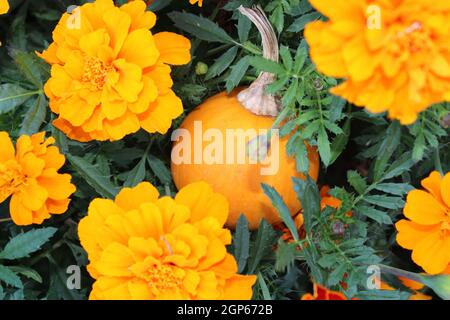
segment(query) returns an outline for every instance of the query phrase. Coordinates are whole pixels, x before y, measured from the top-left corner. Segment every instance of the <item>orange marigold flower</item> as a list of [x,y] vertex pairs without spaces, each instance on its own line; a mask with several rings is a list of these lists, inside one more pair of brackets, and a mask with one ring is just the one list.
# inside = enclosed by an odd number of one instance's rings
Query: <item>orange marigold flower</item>
[[252,287],[256,280],[256,276],[237,275],[237,265],[233,256],[227,253],[226,246],[231,243],[231,232],[223,228],[228,216],[228,202],[223,196],[213,192],[212,188],[204,182],[192,184],[180,190],[174,199],[166,196],[159,198],[159,193],[150,183],[144,182],[133,188],[124,188],[114,200],[96,199],[90,204],[88,215],[79,223],[79,234],[81,243],[88,253],[90,262],[88,270],[95,280],[90,299],[137,299],[141,300],[154,299],[250,299],[252,295]]
[[71,182],[71,176],[67,174],[59,174],[58,170],[65,164],[65,158],[54,144],[55,140],[51,138],[45,139],[45,133],[43,132],[31,136],[22,135],[17,141],[15,148],[7,132],[0,132],[0,204],[10,197],[10,212],[12,220],[18,225],[40,224],[52,214],[61,214],[66,212],[70,201],[69,196],[75,192],[75,187]]
[[41,56],[51,65],[51,77],[45,86],[45,93],[49,97],[51,110],[59,116],[53,124],[73,139],[80,141],[101,140],[118,140],[142,128],[151,133],[166,133],[175,118],[183,113],[182,103],[172,90],[171,69],[168,64],[176,65],[187,64],[190,60],[190,41],[184,37],[171,32],[161,32],[153,35],[149,30],[155,25],[156,18],[155,14],[146,10],[146,4],[142,1],[134,1],[117,8],[111,0],[98,0],[84,5],[73,10],[72,14],[64,14],[53,32],[53,42]]
[[422,186],[427,190],[413,190],[408,194],[406,203],[403,213],[410,220],[403,219],[396,223],[396,229],[398,230],[397,241],[401,247],[412,250],[412,257],[413,261],[424,269],[429,274],[436,274],[443,273],[450,264],[450,172],[443,177],[436,171],[430,174],[426,179],[422,180]]
[[343,293],[330,290],[323,286],[316,283],[314,283],[313,287],[314,293],[312,294],[308,293],[303,295],[300,300],[348,300]]
[[[202,7],[203,1],[204,0],[189,0],[190,4],[193,4],[198,3],[199,6]],[[155,1],[153,0],[148,0],[144,2],[149,5],[153,3]],[[136,1],[134,0],[129,0],[129,2]]]
[[4,14],[8,12],[10,7],[9,8],[9,4],[8,0],[0,0],[0,15]]
[[420,0],[356,0],[352,1],[344,0],[333,1],[331,6],[329,0],[310,0],[311,4],[319,11],[327,17],[328,21],[316,21],[307,25],[305,31],[305,36],[311,48],[311,56],[320,71],[329,76],[346,79],[342,84],[332,89],[332,93],[338,95],[359,106],[365,106],[369,111],[377,113],[388,111],[391,118],[400,120],[402,124],[412,124],[416,119],[418,113],[435,103],[450,100],[450,51],[447,44],[450,33],[449,23],[450,17],[450,1],[433,2]]

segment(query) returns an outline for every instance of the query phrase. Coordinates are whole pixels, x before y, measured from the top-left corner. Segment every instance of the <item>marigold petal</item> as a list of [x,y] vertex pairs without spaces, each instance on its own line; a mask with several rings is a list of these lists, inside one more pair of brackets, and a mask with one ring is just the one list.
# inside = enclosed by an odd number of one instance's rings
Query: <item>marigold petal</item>
[[404,208],[404,215],[408,218],[417,223],[425,225],[432,225],[437,224],[441,222],[445,219],[445,207],[441,204],[430,194],[424,191],[420,190],[413,190],[408,193],[407,200],[406,204]]
[[450,237],[442,237],[440,229],[439,231],[432,232],[423,238],[421,240],[413,250],[412,254],[412,258],[414,262],[420,266],[429,274],[433,275],[441,273],[446,269],[450,262]]
[[151,184],[147,182],[143,182],[132,188],[123,188],[118,194],[115,199],[115,203],[124,210],[127,211],[138,209],[143,203],[156,202],[159,196],[158,190]]
[[161,32],[154,35],[155,42],[158,49],[160,53],[160,60],[165,63],[173,65],[181,65],[189,63],[191,59],[191,56],[190,52],[191,48],[191,44],[190,40],[183,36],[170,32]]
[[175,199],[177,203],[187,206],[191,212],[191,221],[194,222],[199,221],[207,217],[212,217],[216,218],[220,225],[223,225],[226,221],[228,217],[229,207],[228,202],[224,196],[213,192],[212,188],[206,182],[198,182],[189,185],[180,190]]
[[4,163],[5,162],[14,158],[15,154],[15,150],[12,142],[7,132],[0,132],[0,162]]

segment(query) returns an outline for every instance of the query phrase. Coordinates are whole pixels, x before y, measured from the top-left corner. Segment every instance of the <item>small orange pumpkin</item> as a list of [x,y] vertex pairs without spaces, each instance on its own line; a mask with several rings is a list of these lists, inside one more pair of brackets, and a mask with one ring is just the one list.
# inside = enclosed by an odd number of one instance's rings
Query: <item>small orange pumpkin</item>
[[[282,195],[283,199],[293,215],[302,208],[293,188],[292,177],[305,178],[302,174],[296,171],[295,159],[286,154],[287,137],[277,140],[272,139],[264,160],[272,159],[278,163],[256,161],[249,146],[251,141],[259,141],[260,132],[271,130],[280,107],[279,101],[274,96],[266,94],[265,88],[275,80],[273,74],[261,73],[257,80],[248,88],[236,90],[229,95],[224,92],[210,98],[188,115],[180,127],[183,132],[188,132],[193,145],[188,148],[181,148],[185,138],[176,140],[173,148],[171,169],[176,186],[180,188],[197,181],[206,181],[218,192],[226,196],[230,205],[230,212],[227,224],[234,229],[241,214],[245,214],[251,229],[256,229],[263,218],[270,223],[280,222],[281,218],[261,188],[262,183],[272,186]],[[264,55],[267,59],[278,61],[278,43],[273,29],[261,8],[249,9],[240,7],[241,12],[252,20],[260,31],[263,39]],[[320,162],[316,149],[307,145],[309,163],[309,175],[317,181]],[[214,141],[213,136],[225,138],[212,154],[219,157],[201,162],[195,160],[207,153]],[[226,138],[231,136],[229,132],[246,132],[246,144],[239,144],[237,140],[239,136],[235,135],[232,142]],[[244,152],[246,161],[238,161],[238,155]],[[194,145],[199,141],[209,140],[210,144]],[[234,161],[225,161],[232,152]],[[277,170],[268,174],[271,166]],[[202,136],[205,131],[215,134]],[[181,158],[190,160],[182,162]],[[223,162],[219,161],[221,154]],[[246,151],[241,149],[245,145]]]

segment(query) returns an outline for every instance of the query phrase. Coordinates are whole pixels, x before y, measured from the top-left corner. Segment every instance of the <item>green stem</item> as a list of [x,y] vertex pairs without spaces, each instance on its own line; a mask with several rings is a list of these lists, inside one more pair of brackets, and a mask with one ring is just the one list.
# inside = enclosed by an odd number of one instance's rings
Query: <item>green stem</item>
[[0,223],[7,222],[9,222],[13,220],[10,218],[3,218],[5,219],[0,219]]

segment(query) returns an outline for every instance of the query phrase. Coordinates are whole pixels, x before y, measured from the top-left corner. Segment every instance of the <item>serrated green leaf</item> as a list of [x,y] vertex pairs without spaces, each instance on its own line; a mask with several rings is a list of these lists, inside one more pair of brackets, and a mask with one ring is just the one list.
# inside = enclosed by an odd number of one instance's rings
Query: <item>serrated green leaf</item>
[[225,52],[225,53],[215,60],[214,64],[209,68],[207,73],[205,77],[205,80],[209,80],[213,78],[222,74],[232,63],[236,57],[238,51],[238,47],[234,46],[233,46]]
[[268,301],[272,300],[272,298],[270,294],[270,292],[264,279],[261,273],[258,273],[257,280],[258,278],[258,284],[261,290],[263,297],[264,300]]
[[350,184],[359,194],[363,194],[364,192],[367,188],[367,184],[364,178],[361,177],[357,171],[352,170],[347,172],[347,179]]
[[250,66],[248,56],[246,56],[238,61],[238,62],[231,67],[231,72],[227,79],[226,84],[226,88],[227,92],[230,92],[240,84],[240,82],[244,76]]
[[163,161],[153,155],[148,155],[147,159],[150,167],[154,174],[156,175],[163,185],[170,185],[172,180],[170,171],[169,170],[166,166]]
[[124,184],[124,187],[134,187],[141,182],[145,180],[146,172],[146,166],[147,158],[145,155],[139,162],[128,174],[128,175],[127,179]]
[[278,212],[282,220],[288,228],[296,241],[298,241],[298,232],[295,225],[294,221],[292,218],[291,213],[289,209],[283,200],[281,196],[273,187],[266,184],[262,183],[262,188],[265,194],[268,196],[277,212]]
[[294,185],[294,189],[300,202],[302,205],[305,228],[308,234],[311,234],[312,230],[313,220],[319,216],[321,211],[320,206],[320,193],[317,184],[310,178],[312,177],[307,176],[306,180],[296,178],[292,178]]
[[287,30],[287,31],[296,33],[302,31],[308,23],[318,19],[321,17],[321,14],[317,12],[312,12],[314,13],[310,13],[303,15],[295,20]]
[[20,234],[11,239],[0,253],[0,259],[9,260],[14,260],[24,258],[37,251],[54,235],[57,229],[52,227],[47,227],[49,228],[44,228],[31,230],[25,233]]
[[267,253],[267,252],[272,253],[272,246],[274,238],[275,233],[271,225],[264,220],[262,220],[259,225],[255,241],[251,249],[251,253],[249,258],[248,265],[249,266],[248,271],[249,274],[254,274],[260,264],[261,261]]
[[384,212],[369,206],[358,206],[357,211],[361,214],[366,216],[379,223],[380,224],[385,224],[389,225],[393,224],[392,220],[388,214]]
[[321,159],[323,163],[326,167],[330,164],[331,158],[331,149],[330,142],[328,138],[328,134],[323,126],[321,126],[318,133],[318,137],[317,141],[319,154]]
[[179,12],[173,12],[168,14],[169,18],[173,21],[176,27],[193,35],[202,40],[212,42],[220,42],[228,44],[236,44],[236,42],[220,27],[209,19],[189,13]]
[[4,282],[8,285],[13,286],[17,288],[22,288],[23,286],[21,279],[11,270],[7,267],[6,266],[0,265],[0,282]]
[[380,183],[375,186],[374,189],[378,190],[395,195],[397,195],[401,196],[408,193],[410,191],[414,189],[414,187],[409,184],[405,183]]
[[250,241],[250,233],[248,227],[248,222],[245,216],[241,215],[237,222],[236,227],[236,231],[234,235],[233,243],[234,249],[234,254],[236,261],[238,265],[238,273],[242,273],[247,265],[247,261],[249,257]]
[[364,197],[364,201],[384,208],[391,209],[398,209],[403,207],[404,206],[404,202],[401,197],[394,197],[382,195],[369,195]]
[[285,69],[278,63],[274,61],[266,59],[262,57],[258,56],[253,56],[249,58],[249,62],[252,66],[261,71],[269,72],[278,75],[282,75],[286,73]]
[[328,286],[331,287],[335,285],[336,285],[343,280],[344,274],[348,269],[348,265],[344,263],[340,263],[342,264],[337,265],[329,275],[327,282]]
[[17,85],[8,83],[0,85],[0,115],[11,111],[23,104],[26,101],[33,96],[37,94],[37,92],[27,90]]
[[44,95],[40,93],[37,97],[33,103],[29,108],[25,114],[21,127],[20,132],[21,136],[22,134],[30,135],[38,132],[41,126],[44,122],[47,114],[47,105],[48,107],[47,101]]
[[68,160],[75,171],[97,192],[101,195],[107,198],[112,199],[116,196],[119,190],[116,186],[114,186],[109,177],[102,174],[98,167],[93,165],[87,161],[83,158],[71,155],[72,154],[65,154]]

